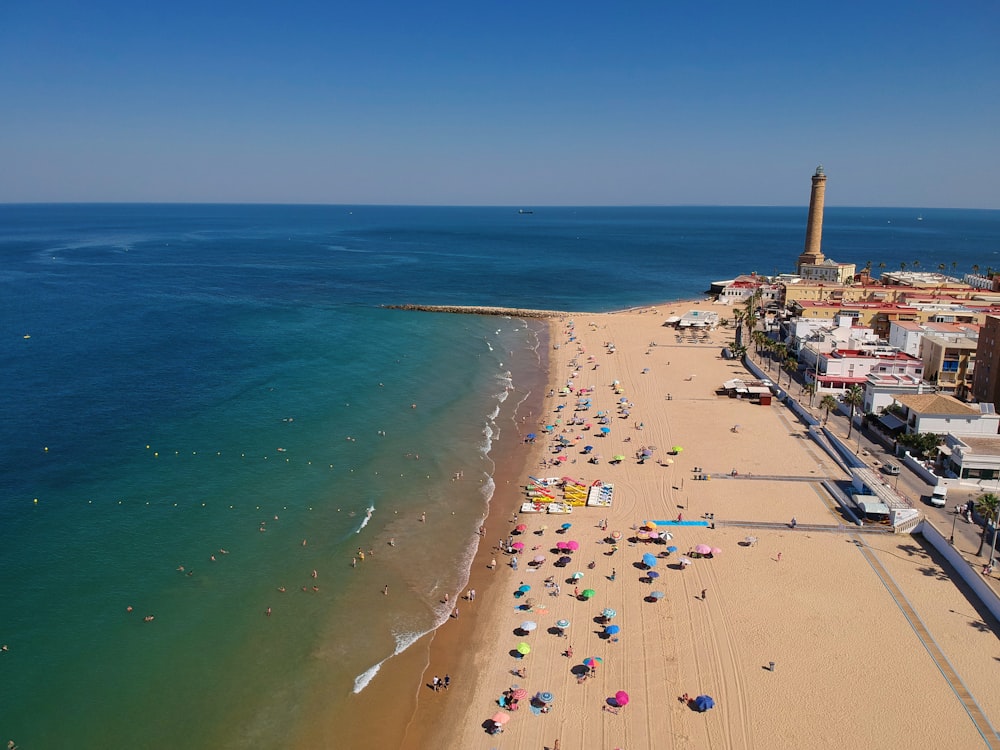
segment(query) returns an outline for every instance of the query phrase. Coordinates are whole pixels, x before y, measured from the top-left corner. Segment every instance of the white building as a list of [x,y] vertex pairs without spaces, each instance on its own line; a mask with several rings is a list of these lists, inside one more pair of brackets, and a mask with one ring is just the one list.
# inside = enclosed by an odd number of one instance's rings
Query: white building
[[945,435],[970,436],[996,436],[1000,430],[1000,416],[994,410],[992,404],[966,404],[953,397],[934,393],[936,394],[902,395],[895,399],[903,408],[902,418],[908,434],[932,433]]

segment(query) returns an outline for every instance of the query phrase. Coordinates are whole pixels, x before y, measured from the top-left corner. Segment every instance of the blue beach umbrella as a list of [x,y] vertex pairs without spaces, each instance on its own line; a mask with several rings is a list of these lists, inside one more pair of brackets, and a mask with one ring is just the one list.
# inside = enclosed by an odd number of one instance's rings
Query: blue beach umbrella
[[657,558],[653,554],[649,553],[645,553],[642,558],[642,563],[646,566],[651,568],[657,566]]
[[563,530],[568,529],[572,527],[572,523],[563,523],[560,528],[565,529]]
[[653,591],[649,596],[654,599],[661,599],[665,597],[665,593],[662,591]]
[[695,698],[694,701],[695,708],[700,712],[704,712],[714,707],[715,703],[714,699],[707,695],[700,695]]
[[518,589],[519,592],[524,593],[530,591],[531,587],[530,585],[521,585]]
[[659,573],[655,571],[651,571],[647,573],[647,578],[651,579],[649,580],[655,579],[659,577]]
[[667,552],[672,553],[676,552],[678,548],[674,546],[671,545],[666,548]]
[[611,429],[607,427],[601,427],[600,429],[601,433],[605,434],[609,434],[611,431]]
[[539,693],[537,697],[541,702],[546,703],[551,703],[554,699],[554,695],[549,691]]
[[614,618],[617,613],[615,609],[607,608],[602,611],[602,616],[608,619]]
[[605,633],[609,635],[614,635],[620,632],[620,626],[616,625],[610,625],[605,628]]
[[526,437],[530,440],[535,439],[537,437],[535,433],[528,433]]

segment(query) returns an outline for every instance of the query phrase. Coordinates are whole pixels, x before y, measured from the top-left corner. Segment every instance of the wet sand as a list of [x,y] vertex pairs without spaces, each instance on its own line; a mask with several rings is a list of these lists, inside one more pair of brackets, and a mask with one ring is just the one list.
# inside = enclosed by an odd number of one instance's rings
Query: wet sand
[[[673,302],[650,311],[575,316],[572,333],[564,320],[553,321],[549,387],[593,387],[591,412],[605,410],[616,416],[606,439],[571,429],[567,463],[543,469],[538,462],[553,459],[548,439],[524,448],[525,462],[514,488],[500,482],[470,585],[478,591],[477,602],[460,604],[461,617],[438,630],[404,747],[523,748],[579,748],[876,746],[909,748],[915,742],[959,747],[987,747],[952,685],[904,615],[885,580],[894,580],[989,721],[1000,723],[1000,690],[995,685],[995,665],[1000,656],[994,623],[981,616],[918,537],[860,532],[845,523],[817,480],[846,478],[781,405],[766,407],[715,395],[722,381],[745,374],[742,364],[719,358],[733,331],[720,328],[705,339],[662,327],[664,317],[693,305]],[[523,514],[529,551],[515,573],[498,554],[499,570],[486,570],[497,537],[511,531],[510,510],[523,500],[518,488],[529,476],[569,476],[615,483],[611,509],[577,508],[570,516]],[[714,513],[716,526],[668,526],[679,552],[656,563],[659,576],[651,585],[639,565],[643,552],[662,552],[663,546],[623,541],[614,555],[597,523],[602,517],[628,538],[642,521],[677,519],[692,521]],[[503,735],[486,734],[500,695],[515,683],[534,693],[548,690],[556,696],[550,713],[534,713],[528,705],[510,714]],[[582,544],[570,568],[554,569],[550,544],[572,537]],[[543,426],[572,411],[576,397],[546,399]],[[722,550],[681,570],[676,558],[701,542]],[[618,642],[605,637],[597,619],[605,606],[617,610]],[[578,569],[597,594],[589,601],[574,597],[569,576]],[[699,714],[678,698],[709,693],[718,705]],[[522,582],[531,586],[536,609],[525,613],[513,593]],[[424,687],[433,674],[452,676],[452,689],[441,694]],[[581,683],[576,677],[588,655],[604,659],[595,674]],[[537,572],[529,572],[530,547],[540,543],[548,559]],[[594,445],[602,463],[589,465],[579,451],[583,442]],[[567,639],[549,632],[559,618],[571,620]],[[643,445],[656,447],[652,459],[639,464],[634,452]],[[542,581],[552,574],[561,586],[560,596],[550,596]],[[629,703],[615,712],[610,704],[619,690],[628,691]],[[531,644],[531,654],[520,660],[510,655],[520,641]],[[524,619],[537,620],[538,629],[526,636],[516,630]],[[552,532],[564,520],[574,524],[566,538]],[[618,415],[622,397],[633,405],[627,418]],[[519,665],[528,669],[524,680],[510,674]],[[647,597],[655,589],[666,594],[657,604]],[[618,466],[607,462],[615,453],[626,457]]]

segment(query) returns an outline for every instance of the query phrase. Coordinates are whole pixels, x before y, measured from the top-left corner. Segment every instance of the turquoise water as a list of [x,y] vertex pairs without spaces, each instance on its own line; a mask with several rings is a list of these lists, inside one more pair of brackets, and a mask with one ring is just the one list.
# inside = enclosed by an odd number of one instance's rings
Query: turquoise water
[[[0,206],[0,353],[5,417],[0,423],[0,631],[5,689],[0,692],[0,736],[26,747],[243,747],[276,744],[301,722],[319,687],[333,705],[345,705],[378,683],[379,665],[448,616],[440,597],[461,591],[476,531],[493,494],[491,449],[520,440],[513,411],[536,385],[543,348],[539,321],[407,313],[379,308],[385,303],[478,304],[596,311],[695,296],[713,281],[746,270],[789,270],[802,247],[805,209],[540,209],[528,216],[506,209],[231,206]],[[990,266],[1000,246],[1000,213],[941,211],[878,210],[827,209],[825,247],[834,259],[956,267]],[[350,566],[359,546],[368,559]]]

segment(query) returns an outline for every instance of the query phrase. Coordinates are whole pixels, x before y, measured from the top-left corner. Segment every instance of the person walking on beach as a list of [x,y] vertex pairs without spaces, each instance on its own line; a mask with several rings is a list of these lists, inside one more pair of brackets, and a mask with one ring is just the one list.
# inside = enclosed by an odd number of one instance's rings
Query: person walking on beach
[[705,602],[707,591],[707,589],[702,589],[701,592],[701,600]]
[[616,580],[616,569],[614,568],[613,567],[609,580],[613,582]]
[[439,691],[441,685],[441,681],[439,677],[435,675],[432,681],[432,688],[435,692]]
[[447,673],[443,679],[442,685],[445,690],[449,688],[451,680],[450,675],[448,674]]
[[492,558],[490,562],[489,567],[491,570],[495,570],[497,566],[497,562],[495,557],[493,558]]
[[777,554],[777,561],[780,562],[782,558],[782,554],[783,553],[779,552]]
[[384,587],[383,592],[383,594],[387,596],[389,592],[389,587],[387,583]]

